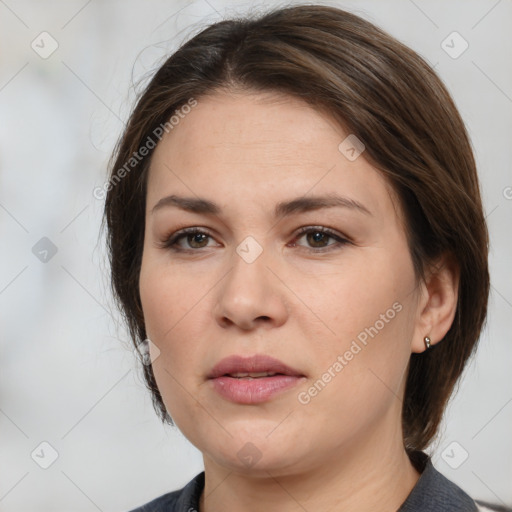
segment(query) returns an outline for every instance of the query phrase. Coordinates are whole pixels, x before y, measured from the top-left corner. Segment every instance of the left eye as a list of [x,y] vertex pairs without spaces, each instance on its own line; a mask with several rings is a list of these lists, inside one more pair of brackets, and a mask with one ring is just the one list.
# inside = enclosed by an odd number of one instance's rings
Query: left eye
[[[346,239],[332,231],[322,227],[307,227],[302,229],[301,229],[295,238],[293,245],[298,245],[294,242],[302,238],[306,238],[309,248],[314,249],[323,249],[329,247],[342,245],[348,243]],[[329,239],[333,240],[333,243],[328,243]]]

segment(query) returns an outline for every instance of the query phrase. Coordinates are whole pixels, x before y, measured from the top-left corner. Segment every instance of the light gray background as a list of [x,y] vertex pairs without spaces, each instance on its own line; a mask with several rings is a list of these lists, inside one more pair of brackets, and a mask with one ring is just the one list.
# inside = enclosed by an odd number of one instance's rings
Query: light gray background
[[[132,86],[153,70],[165,55],[206,24],[231,14],[253,11],[267,4],[216,0],[176,1],[125,1],[76,0],[70,1],[0,0],[0,231],[2,254],[0,269],[0,511],[124,511],[183,485],[203,468],[200,454],[174,429],[159,425],[118,317],[112,320],[103,241],[97,241],[103,203],[93,197],[92,190],[105,182],[107,160],[135,98]],[[431,448],[437,468],[474,497],[512,506],[512,386],[511,373],[512,283],[510,278],[512,201],[511,145],[512,127],[512,2],[508,0],[451,1],[367,0],[330,2],[353,11],[378,24],[424,56],[434,66],[451,91],[470,132],[476,154],[492,242],[490,260],[492,283],[489,318],[478,352],[448,410],[439,440]],[[455,30],[469,43],[469,48],[455,60],[440,47],[443,40]],[[53,54],[44,60],[30,46],[43,30],[49,32],[59,45]],[[42,237],[50,238],[58,252],[44,264],[31,250]],[[31,459],[49,462],[50,449],[38,446],[46,440],[60,455],[47,470]],[[460,459],[466,451],[469,457],[456,470],[446,462]]]

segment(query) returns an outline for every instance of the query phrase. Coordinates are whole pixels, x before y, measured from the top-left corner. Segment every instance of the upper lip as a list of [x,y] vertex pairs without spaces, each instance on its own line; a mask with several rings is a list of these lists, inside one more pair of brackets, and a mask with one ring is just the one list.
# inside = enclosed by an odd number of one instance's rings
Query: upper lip
[[302,372],[290,367],[279,360],[263,354],[259,354],[248,357],[245,357],[237,355],[233,355],[225,358],[215,365],[207,377],[211,379],[227,375],[239,373],[255,373],[264,372],[295,376],[303,376]]

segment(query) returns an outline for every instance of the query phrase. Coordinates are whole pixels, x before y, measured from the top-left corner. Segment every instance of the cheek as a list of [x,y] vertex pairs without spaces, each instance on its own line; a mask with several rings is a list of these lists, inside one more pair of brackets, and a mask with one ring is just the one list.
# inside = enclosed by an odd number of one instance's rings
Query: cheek
[[[391,255],[372,251],[367,251],[367,257],[349,263],[338,274],[321,276],[313,291],[303,291],[309,294],[305,300],[323,322],[323,336],[315,336],[311,329],[311,322],[304,322],[303,331],[308,336],[311,353],[315,359],[315,377],[320,380],[319,385],[325,400],[341,405],[376,404],[399,393],[411,351],[410,346],[413,329],[413,302],[415,281],[413,269],[407,250],[397,252]],[[329,381],[328,386],[322,387],[324,381]]]
[[293,283],[293,291],[301,300],[297,312],[301,312],[299,318],[307,332],[314,327],[317,335],[307,340],[321,350],[339,351],[357,337],[363,342],[367,339],[387,337],[406,317],[402,311],[411,298],[411,291],[414,287],[414,275],[408,253],[401,254],[398,250],[390,254],[386,251],[369,248],[346,256],[336,270],[317,271],[313,274],[289,275],[288,280]]
[[[375,424],[391,410],[399,414],[408,361],[410,357],[408,314],[404,305],[396,303],[389,304],[388,299],[383,293],[380,301],[375,300],[373,311],[367,306],[356,315],[351,315],[335,324],[338,335],[335,342],[328,346],[320,344],[309,352],[315,367],[315,371],[299,399],[304,408],[304,420],[307,424],[309,418],[315,418],[315,423],[322,426],[322,434],[327,438],[344,440],[354,438],[371,425]],[[384,315],[385,320],[381,319],[380,314]]]
[[212,287],[203,281],[192,283],[190,278],[181,273],[167,270],[161,265],[152,264],[148,259],[142,266],[139,284],[147,336],[158,348],[160,352],[152,365],[154,375],[164,403],[171,416],[178,426],[183,422],[181,411],[186,411],[189,416],[194,410],[195,404],[188,392],[202,376],[200,363],[205,358],[200,352],[212,327],[205,322],[209,318],[204,309],[207,305],[207,291]]
[[198,357],[195,353],[199,348],[198,343],[194,343],[201,331],[203,339],[208,330],[197,314],[202,308],[201,299],[205,292],[196,288],[192,292],[187,294],[188,287],[177,279],[167,279],[158,272],[152,272],[143,283],[141,279],[141,298],[147,335],[160,351],[160,356],[157,361],[159,365],[165,364],[165,369],[169,372],[182,380],[181,375],[190,374],[188,369],[198,367],[194,363],[194,359]]
[[195,306],[201,300],[208,288],[204,281],[191,279],[187,273],[177,271],[164,261],[148,256],[143,262],[141,269],[139,284],[140,293],[146,328],[147,335],[161,344],[172,338],[176,330],[187,316],[192,313]]

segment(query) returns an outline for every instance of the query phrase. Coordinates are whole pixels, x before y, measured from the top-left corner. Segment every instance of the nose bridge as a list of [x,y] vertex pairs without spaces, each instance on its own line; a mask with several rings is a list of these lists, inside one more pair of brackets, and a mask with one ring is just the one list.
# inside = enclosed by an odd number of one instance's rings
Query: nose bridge
[[232,258],[232,269],[228,276],[230,291],[235,293],[234,299],[240,301],[247,301],[254,307],[264,299],[263,295],[271,291],[267,282],[267,275],[269,272],[266,267],[269,263],[269,250],[264,248],[253,236],[247,236],[236,248]]
[[279,282],[266,266],[271,266],[270,249],[264,249],[263,245],[252,236],[247,236],[238,245],[233,253],[231,269],[223,280],[224,284],[219,291],[218,303],[215,313],[219,322],[226,323],[228,320],[246,329],[251,327],[257,319],[264,319],[280,324],[284,319],[286,311]]

